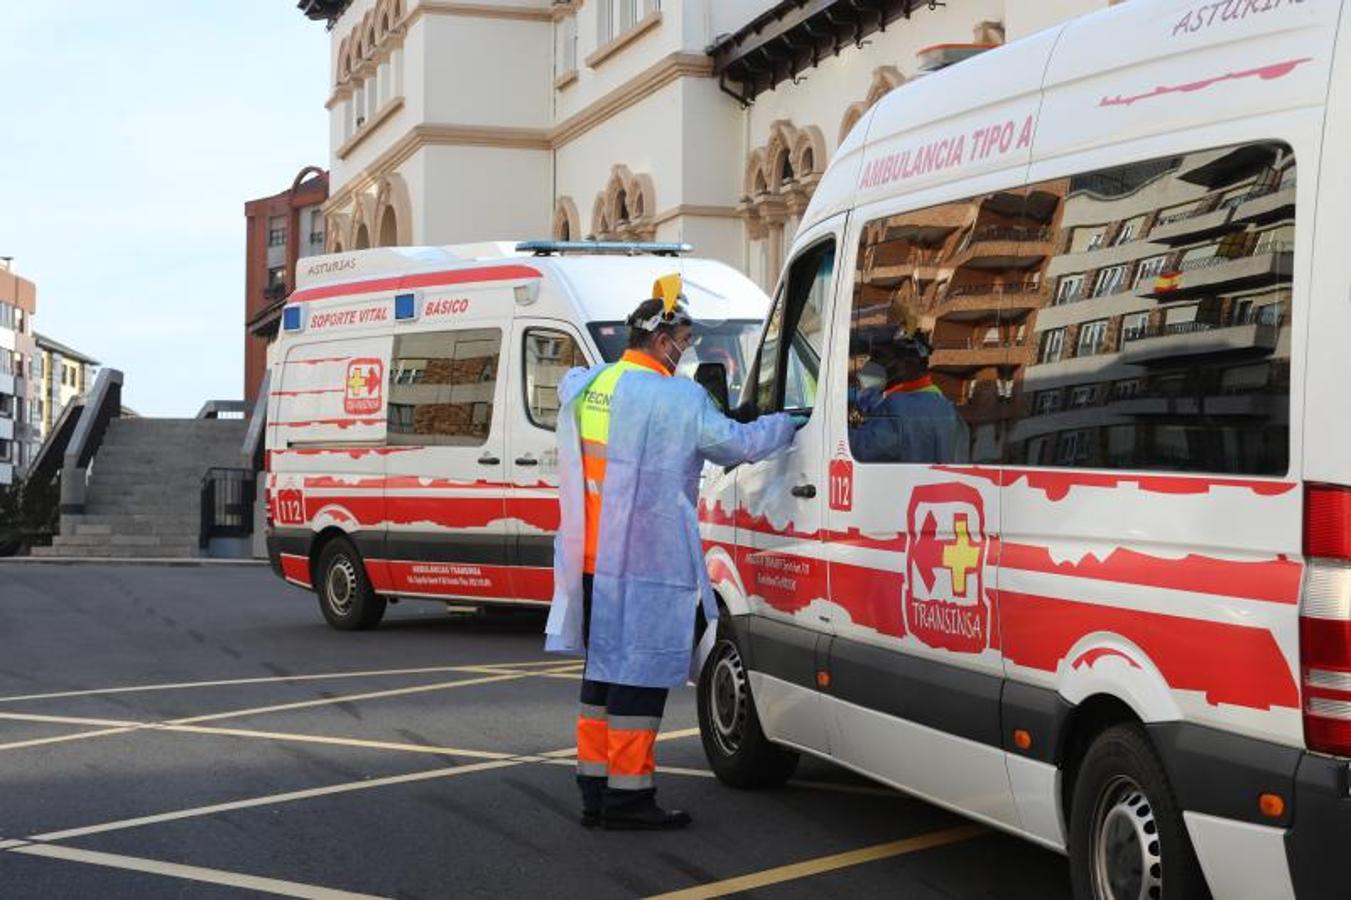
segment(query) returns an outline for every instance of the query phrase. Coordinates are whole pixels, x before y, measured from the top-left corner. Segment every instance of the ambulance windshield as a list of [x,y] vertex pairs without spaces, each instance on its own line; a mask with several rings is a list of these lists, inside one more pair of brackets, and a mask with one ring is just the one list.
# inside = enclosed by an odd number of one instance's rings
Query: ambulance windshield
[[[676,372],[679,376],[691,377],[700,362],[720,362],[727,370],[730,397],[739,397],[745,373],[752,359],[762,325],[759,320],[727,320],[715,323],[695,323],[692,345],[682,357]],[[627,347],[629,327],[623,322],[596,322],[588,326],[605,362],[612,362],[618,359]]]

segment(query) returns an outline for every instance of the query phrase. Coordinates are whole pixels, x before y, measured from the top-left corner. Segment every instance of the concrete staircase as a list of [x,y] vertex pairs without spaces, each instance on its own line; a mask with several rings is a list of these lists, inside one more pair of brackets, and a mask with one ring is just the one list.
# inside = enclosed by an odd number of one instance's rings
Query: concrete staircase
[[198,549],[202,477],[208,467],[239,467],[247,422],[235,419],[164,419],[113,418],[90,468],[85,513],[61,516],[60,530],[51,547],[34,548],[33,556],[120,558],[194,558],[204,554]]

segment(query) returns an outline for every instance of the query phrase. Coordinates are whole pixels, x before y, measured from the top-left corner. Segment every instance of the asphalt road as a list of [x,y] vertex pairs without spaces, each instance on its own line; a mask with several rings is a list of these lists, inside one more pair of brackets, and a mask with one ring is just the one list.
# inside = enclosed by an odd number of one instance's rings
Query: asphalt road
[[829,764],[805,759],[788,787],[766,792],[733,791],[712,779],[701,751],[691,690],[672,694],[658,751],[660,800],[695,815],[689,830],[663,835],[582,830],[569,756],[578,683],[577,666],[541,653],[540,616],[451,617],[436,603],[401,602],[374,633],[338,633],[324,625],[313,596],[282,583],[264,568],[0,565],[0,898],[335,897],[577,897],[589,900],[660,895],[757,897],[1056,898],[1070,895],[1063,858],[863,780]]

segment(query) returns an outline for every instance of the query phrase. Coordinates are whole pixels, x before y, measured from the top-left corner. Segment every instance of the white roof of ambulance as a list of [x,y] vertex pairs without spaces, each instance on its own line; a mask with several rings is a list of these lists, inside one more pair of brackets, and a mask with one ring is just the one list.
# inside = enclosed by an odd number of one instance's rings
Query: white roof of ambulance
[[[305,258],[298,268],[296,294],[303,294],[317,288],[336,301],[368,293],[387,293],[405,290],[390,282],[402,276],[480,269],[490,278],[478,284],[527,283],[541,277],[547,282],[536,302],[515,308],[519,314],[591,322],[624,320],[643,299],[651,296],[653,282],[659,276],[680,271],[692,314],[700,320],[762,319],[768,310],[768,299],[757,285],[728,265],[710,259],[661,257],[653,255],[579,254],[536,256],[514,251],[514,241],[437,247],[388,247]],[[547,287],[550,280],[566,285],[568,297]],[[423,290],[473,289],[474,284],[423,288]],[[337,292],[343,285],[352,287],[350,292]]]
[[[1326,103],[1334,37],[1341,0],[1248,5],[1174,0],[1132,0],[1070,21],[912,81],[884,96],[851,130],[832,159],[802,219],[799,233],[841,212],[893,196],[914,194],[913,208],[954,199],[949,185],[961,181],[963,192],[1009,188],[1014,171],[1032,180],[1060,175],[1058,162],[1109,146],[1132,145],[1116,153],[1115,164],[1171,153],[1186,134],[1213,131],[1189,150],[1250,139],[1228,136],[1226,127],[1237,120]],[[1006,150],[980,131],[1013,124],[1013,138]],[[919,155],[929,147],[939,150],[929,164],[917,164]],[[1022,127],[1030,123],[1032,140],[1021,143]]]

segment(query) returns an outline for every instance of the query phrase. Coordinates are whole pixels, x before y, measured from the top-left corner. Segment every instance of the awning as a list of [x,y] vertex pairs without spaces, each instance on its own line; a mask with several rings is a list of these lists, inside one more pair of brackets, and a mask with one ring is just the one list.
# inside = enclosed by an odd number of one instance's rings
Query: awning
[[945,4],[931,0],[783,0],[732,35],[720,38],[709,50],[722,89],[747,105],[760,94],[816,65],[851,44],[857,44],[873,32],[884,31],[896,19],[908,19],[915,9],[932,9]]

